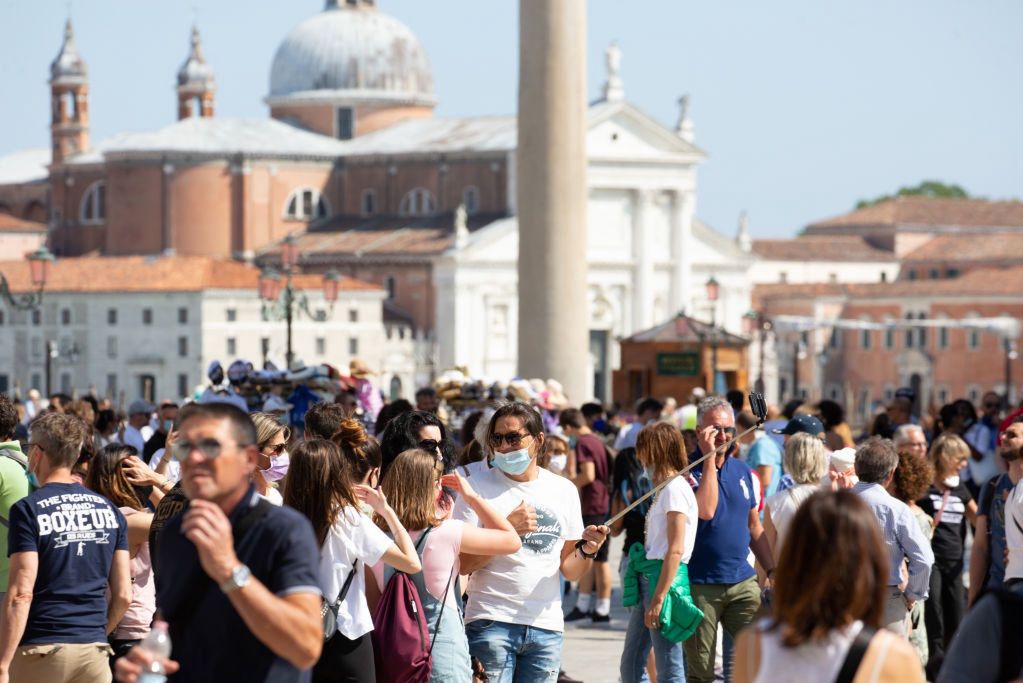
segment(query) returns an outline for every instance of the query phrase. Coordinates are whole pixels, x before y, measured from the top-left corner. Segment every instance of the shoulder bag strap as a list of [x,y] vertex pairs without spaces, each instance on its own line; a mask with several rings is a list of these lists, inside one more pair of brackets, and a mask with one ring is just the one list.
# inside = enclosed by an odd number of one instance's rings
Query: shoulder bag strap
[[353,566],[348,574],[344,583],[338,594],[337,599],[333,602],[333,607],[336,612],[340,607],[348,593],[358,567],[358,558],[353,562]]
[[864,626],[853,640],[848,651],[835,683],[852,683],[869,646],[871,641],[876,633],[876,629]]
[[[432,651],[435,643],[437,634],[439,630],[439,626],[442,619],[448,595],[454,576],[454,568],[453,566],[441,601],[441,606],[433,631],[429,652],[432,656]],[[424,577],[424,589],[425,587],[425,575]]]
[[935,529],[940,523],[944,512],[947,505],[948,500],[950,496],[950,489],[946,488],[944,493],[942,497],[941,504],[939,508],[934,517],[933,527],[934,525]]

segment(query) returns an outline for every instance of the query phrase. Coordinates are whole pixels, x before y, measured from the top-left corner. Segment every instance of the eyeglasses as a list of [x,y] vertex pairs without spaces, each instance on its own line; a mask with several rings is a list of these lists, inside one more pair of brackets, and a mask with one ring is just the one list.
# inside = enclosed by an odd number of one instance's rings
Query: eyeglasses
[[442,442],[437,440],[431,439],[425,439],[418,442],[418,447],[429,452],[440,452],[441,448]]
[[729,436],[734,436],[738,433],[735,427],[727,427],[715,426],[711,425],[717,432],[725,434]]
[[183,440],[176,441],[171,447],[171,457],[178,462],[186,460],[191,453],[196,450],[200,451],[204,457],[209,460],[216,459],[221,453],[224,447],[220,442],[212,438],[204,438],[195,443]]
[[280,456],[286,448],[287,443],[281,443],[274,446],[270,446],[263,450],[263,454],[266,455]]
[[495,433],[490,436],[490,445],[495,448],[499,447],[504,443],[511,447],[517,447],[521,444],[523,437],[532,436],[528,433],[510,432],[505,434]]

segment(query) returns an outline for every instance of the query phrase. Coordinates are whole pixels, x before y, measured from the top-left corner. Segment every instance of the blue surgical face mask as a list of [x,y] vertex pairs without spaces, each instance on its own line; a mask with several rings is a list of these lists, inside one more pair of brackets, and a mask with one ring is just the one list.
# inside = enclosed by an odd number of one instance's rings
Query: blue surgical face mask
[[493,465],[505,473],[514,476],[519,475],[527,470],[532,460],[528,447],[523,448],[507,453],[495,452],[493,456]]
[[606,426],[606,421],[602,419],[594,421],[592,428],[594,432],[603,432]]
[[26,471],[26,476],[29,486],[29,494],[40,488],[40,484],[37,476],[31,463],[31,458],[29,458],[29,462]]

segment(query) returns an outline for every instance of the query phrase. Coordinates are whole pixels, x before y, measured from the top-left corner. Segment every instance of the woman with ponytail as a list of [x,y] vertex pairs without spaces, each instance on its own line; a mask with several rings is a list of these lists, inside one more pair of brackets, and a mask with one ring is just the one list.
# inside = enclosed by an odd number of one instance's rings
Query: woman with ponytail
[[[301,443],[292,454],[283,502],[309,517],[321,548],[320,581],[324,597],[337,611],[337,631],[324,645],[323,652],[313,671],[313,682],[373,683],[376,679],[372,643],[369,633],[374,626],[366,599],[366,570],[381,561],[403,572],[418,573],[422,568],[411,539],[381,491],[355,482],[353,463],[365,459],[364,447],[369,439],[361,425],[353,420],[345,420],[332,441],[314,439]],[[360,512],[361,503],[368,504],[392,533],[390,538]],[[347,591],[339,601],[347,582]]]
[[[425,609],[425,618],[432,642],[432,668],[430,681],[450,683],[471,680],[470,655],[460,608],[459,592],[455,582],[459,574],[459,552],[488,556],[513,554],[521,548],[521,541],[513,526],[472,488],[468,480],[457,474],[443,475],[443,465],[434,454],[421,449],[411,449],[400,454],[392,462],[382,481],[383,492],[393,507],[400,522],[420,548],[423,573],[411,577],[416,584]],[[485,528],[450,519],[439,519],[435,503],[443,485],[454,490],[475,513]],[[390,574],[381,562],[373,567],[376,583],[370,582],[369,593],[370,604],[374,606],[378,595]],[[387,521],[377,516],[377,523],[382,527]]]

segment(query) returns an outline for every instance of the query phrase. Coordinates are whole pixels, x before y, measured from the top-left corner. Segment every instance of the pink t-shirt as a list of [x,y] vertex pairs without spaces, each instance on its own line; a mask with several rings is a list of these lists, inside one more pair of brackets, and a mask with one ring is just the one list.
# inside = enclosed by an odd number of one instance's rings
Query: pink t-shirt
[[[424,579],[428,591],[438,601],[442,599],[452,571],[457,580],[459,566],[458,562],[462,537],[463,521],[447,519],[431,531],[422,550]],[[385,563],[381,561],[373,566],[373,572],[379,587],[383,588]],[[447,606],[457,608],[455,594],[456,588],[453,580],[448,591]],[[409,531],[410,536],[414,544],[422,536],[422,531]]]
[[[152,572],[149,543],[144,541],[140,546],[135,556],[130,559],[130,573],[132,580],[132,601],[124,616],[113,632],[113,638],[120,640],[132,640],[144,638],[149,632],[156,606],[156,595]],[[127,517],[139,511],[121,506],[120,511]]]

